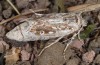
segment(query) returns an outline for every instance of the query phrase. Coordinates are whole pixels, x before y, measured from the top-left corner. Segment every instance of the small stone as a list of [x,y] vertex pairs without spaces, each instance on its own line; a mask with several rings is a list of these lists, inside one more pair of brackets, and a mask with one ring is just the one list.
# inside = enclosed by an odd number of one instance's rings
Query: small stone
[[22,61],[30,60],[29,59],[31,54],[26,51],[27,50],[22,50],[21,53],[21,57]]
[[[99,50],[100,46],[100,37],[97,37],[99,38],[95,41],[96,40],[91,41],[91,43],[89,45],[89,49],[92,49],[97,50],[95,49]],[[96,50],[96,52],[97,52],[97,51]],[[98,52],[99,52],[99,51],[98,50]]]
[[83,44],[84,46],[84,41],[83,40],[79,40],[77,39],[73,41],[71,45],[73,47],[77,48],[78,49],[82,49]]
[[[63,55],[64,45],[60,43],[56,43],[58,44],[55,44],[48,48],[43,52],[43,54],[38,57],[38,60],[36,65],[63,65],[65,62]],[[67,52],[66,54],[68,54]],[[69,53],[69,55],[70,55],[70,54]]]
[[29,2],[29,0],[16,0],[16,5],[17,3],[18,8],[24,8],[28,6]]
[[95,52],[93,50],[88,52],[85,53],[85,55],[84,53],[82,57],[83,61],[88,62],[86,63],[91,63],[93,60],[95,56]]
[[94,62],[96,64],[100,65],[100,54],[98,54],[95,59]]
[[12,10],[10,9],[6,9],[8,10],[3,10],[3,14],[4,18],[9,18],[11,16],[12,12]]
[[70,59],[66,65],[78,65],[80,61],[79,58],[74,58]]

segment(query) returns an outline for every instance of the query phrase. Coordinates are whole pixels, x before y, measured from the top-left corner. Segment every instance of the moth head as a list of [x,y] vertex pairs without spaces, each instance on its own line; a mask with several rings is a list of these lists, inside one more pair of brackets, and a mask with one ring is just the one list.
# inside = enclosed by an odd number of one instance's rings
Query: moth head
[[17,26],[6,34],[6,36],[7,38],[12,40],[23,41],[24,37],[23,32],[25,32],[27,30],[27,26],[29,26],[27,22],[25,22],[23,23],[18,26]]
[[20,32],[19,28],[16,28],[12,30],[6,34],[6,36],[8,39],[21,41],[22,40],[22,36]]

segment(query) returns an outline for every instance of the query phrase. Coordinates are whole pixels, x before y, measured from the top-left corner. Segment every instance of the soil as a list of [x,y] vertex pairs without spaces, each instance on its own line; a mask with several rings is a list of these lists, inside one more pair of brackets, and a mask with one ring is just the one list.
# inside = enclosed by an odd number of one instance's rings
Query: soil
[[[82,14],[83,18],[88,22],[88,25],[93,24],[97,25],[96,26],[88,35],[89,36],[84,39],[80,40],[79,39],[75,39],[72,44],[72,45],[69,46],[65,53],[65,55],[62,53],[64,53],[64,49],[67,43],[68,42],[62,42],[64,41],[68,38],[66,37],[50,47],[46,48],[40,56],[38,56],[39,52],[46,46],[55,41],[55,39],[43,41],[41,40],[37,41],[21,42],[16,41],[8,39],[7,39],[5,35],[10,31],[16,26],[22,23],[21,20],[32,17],[36,17],[35,16],[32,12],[32,14],[21,16],[23,17],[13,19],[8,22],[4,23],[5,24],[0,25],[0,65],[100,65],[100,10],[96,10],[91,12],[86,12]],[[45,13],[58,12],[56,13],[62,12],[61,8],[60,7],[54,3],[58,0],[53,1],[55,0],[8,0],[11,1],[21,14],[22,13],[27,13],[25,12],[30,11],[29,9],[35,10],[49,8],[49,11],[42,12],[38,12],[43,14]],[[0,23],[4,21],[4,20],[8,20],[8,19],[17,15],[19,15],[18,14],[8,2],[4,0],[0,0]],[[100,3],[100,0],[64,0],[65,12],[69,11],[66,9],[73,6],[89,3],[88,4]],[[85,27],[83,31],[82,32],[87,28]],[[68,39],[70,37],[69,35]]]

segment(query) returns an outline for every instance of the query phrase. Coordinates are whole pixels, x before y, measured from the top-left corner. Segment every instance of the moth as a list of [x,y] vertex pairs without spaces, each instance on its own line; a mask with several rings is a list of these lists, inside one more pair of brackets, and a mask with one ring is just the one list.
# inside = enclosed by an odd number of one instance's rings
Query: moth
[[[78,12],[64,13],[55,13],[45,14],[39,18],[35,19],[30,18],[26,20],[27,21],[17,26],[12,30],[10,31],[6,34],[7,38],[18,41],[31,41],[42,40],[46,40],[59,37],[66,35],[73,34],[73,33],[78,31],[82,26],[86,26],[86,21],[82,18],[81,13],[88,11],[91,11],[96,9],[100,7],[100,5],[99,3],[97,7],[96,5],[98,4],[95,5],[91,7],[88,7],[87,10],[82,11]],[[96,6],[95,8],[93,7]]]

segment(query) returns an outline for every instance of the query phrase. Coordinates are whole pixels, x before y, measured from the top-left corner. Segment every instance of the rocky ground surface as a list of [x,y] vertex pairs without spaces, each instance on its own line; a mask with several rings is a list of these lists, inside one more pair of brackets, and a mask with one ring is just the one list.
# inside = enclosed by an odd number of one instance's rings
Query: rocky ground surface
[[[7,39],[5,35],[7,35],[5,34],[13,29],[13,28],[21,23],[20,21],[27,18],[36,16],[32,13],[27,15],[20,16],[19,18],[15,18],[8,21],[7,20],[15,16],[20,15],[15,10],[8,2],[10,1],[10,2],[14,4],[14,5],[20,13],[25,13],[30,11],[29,9],[35,10],[49,8],[49,11],[40,12],[38,13],[42,13],[59,12],[68,12],[68,8],[74,6],[88,3],[89,4],[93,4],[100,3],[100,0],[63,0],[59,0],[61,3],[60,3],[55,0],[55,3],[54,0],[8,0],[8,1],[4,0],[0,0],[0,23],[2,22],[4,22],[6,20],[7,22],[1,25],[1,23],[0,26],[0,65],[100,65],[100,10],[90,11],[92,12],[86,12],[82,14],[83,18],[88,22],[88,24],[80,34],[81,36],[82,34],[82,39],[80,40],[76,38],[68,48],[65,53],[65,58],[63,54],[65,46],[68,43],[66,42],[62,42],[64,41],[63,39],[58,42],[45,50],[44,51],[40,56],[38,56],[39,52],[47,45],[55,41],[55,39],[51,40],[41,41],[40,40],[38,41],[22,42],[14,41]],[[64,7],[63,9],[63,5],[64,4]],[[62,5],[62,2],[65,2],[63,3]]]

